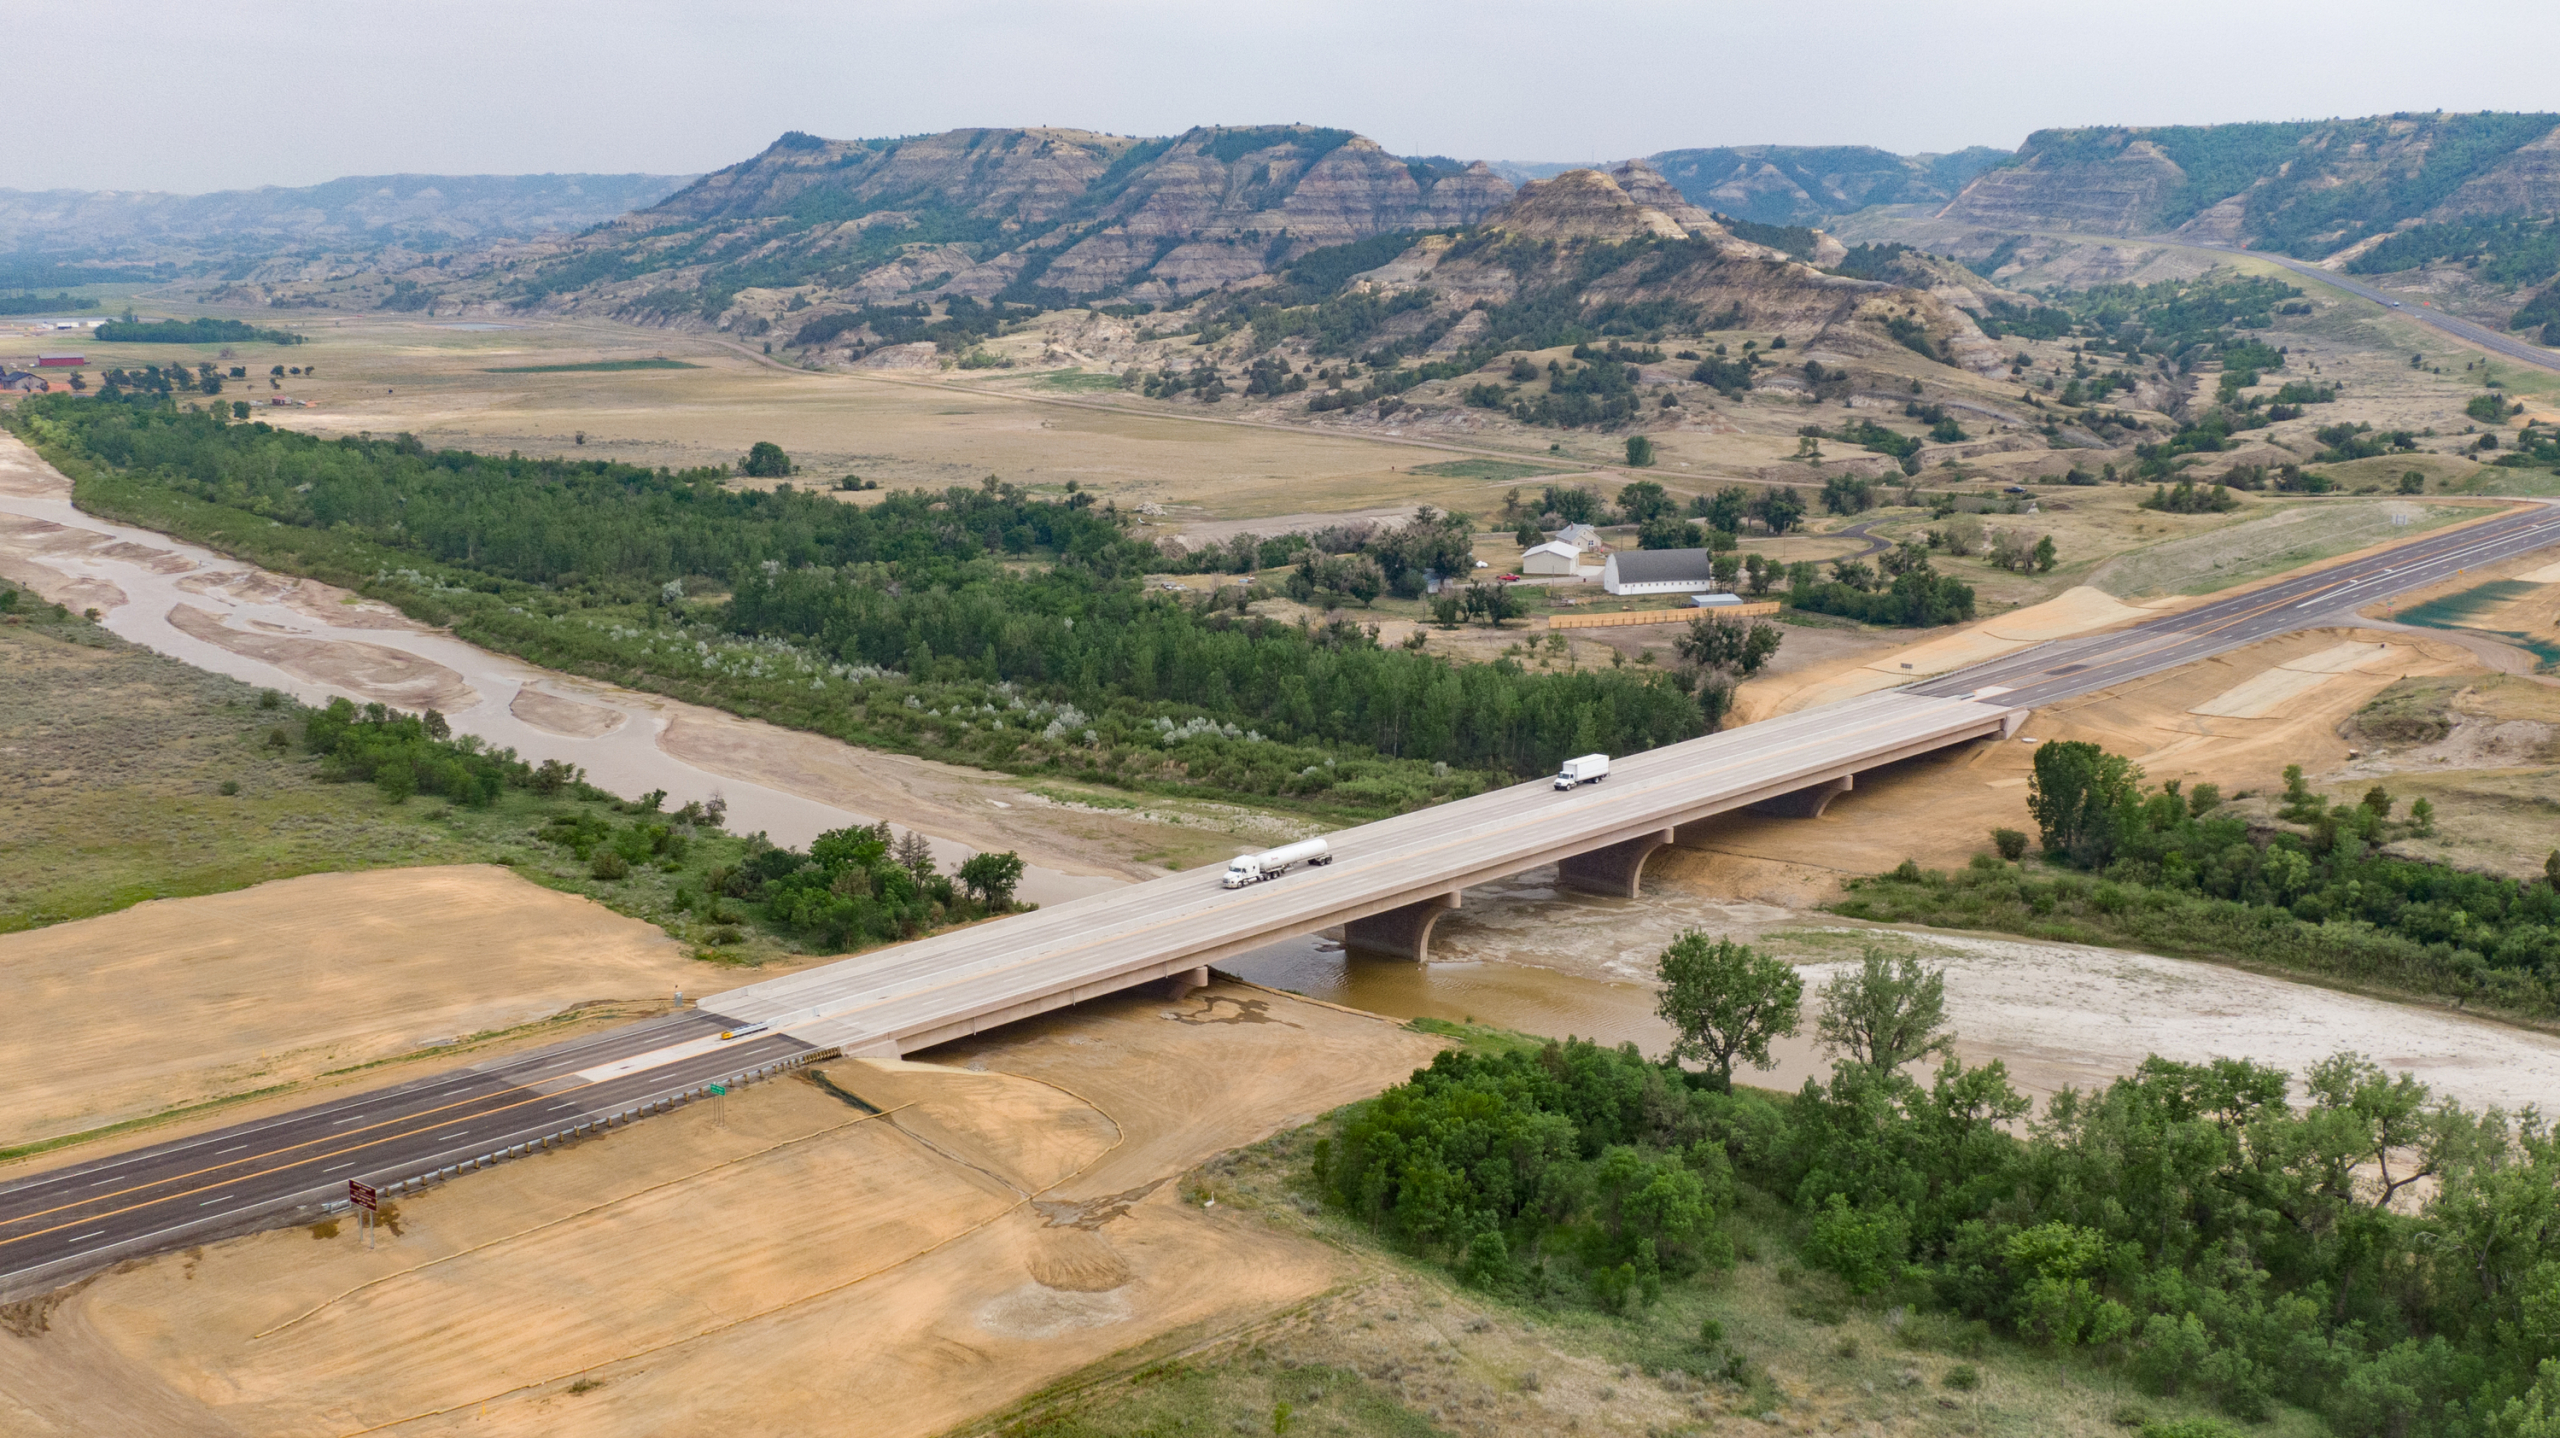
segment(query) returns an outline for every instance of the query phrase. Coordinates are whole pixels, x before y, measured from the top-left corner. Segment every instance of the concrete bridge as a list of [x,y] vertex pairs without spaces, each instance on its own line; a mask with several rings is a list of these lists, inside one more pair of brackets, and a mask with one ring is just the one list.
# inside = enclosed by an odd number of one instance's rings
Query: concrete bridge
[[1333,863],[1234,891],[1222,887],[1222,871],[1203,868],[712,995],[701,1007],[742,1024],[765,1024],[803,1043],[856,1055],[899,1055],[1156,979],[1205,983],[1208,964],[1276,941],[1340,926],[1351,948],[1411,959],[1426,958],[1432,927],[1471,886],[1554,863],[1564,884],[1589,891],[1633,897],[1647,857],[1679,838],[1682,827],[1740,808],[1814,818],[1863,772],[1946,747],[2014,734],[2029,711],[1990,703],[1894,692],[1874,695],[1618,759],[1605,782],[1559,793],[1543,780],[1336,833]]
[[1206,983],[1208,964],[1281,939],[1341,926],[1353,947],[1422,959],[1434,924],[1470,886],[1550,863],[1570,886],[1632,896],[1647,857],[1692,823],[1739,808],[1814,816],[1863,771],[1950,746],[2012,734],[2029,711],[1963,699],[1886,693],[1614,760],[1606,782],[1559,793],[1544,780],[1333,834],[1334,862],[1231,892],[1216,869],[1198,870],[913,942],[715,995],[694,1010],[553,1046],[0,1184],[0,1298],[31,1292],[129,1256],[256,1229],[289,1212],[344,1202],[349,1177],[400,1195],[808,1062],[833,1049],[861,1057],[899,1055],[1151,981]]

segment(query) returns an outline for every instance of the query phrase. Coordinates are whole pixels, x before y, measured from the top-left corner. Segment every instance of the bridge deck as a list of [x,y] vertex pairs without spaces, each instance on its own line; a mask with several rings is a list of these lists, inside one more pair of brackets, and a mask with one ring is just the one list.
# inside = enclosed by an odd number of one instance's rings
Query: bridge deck
[[1544,779],[1334,834],[1334,862],[1238,890],[1225,890],[1220,869],[1196,870],[750,985],[705,999],[702,1007],[742,1022],[767,1022],[804,1042],[859,1052],[905,1052],[1228,957],[1274,941],[1419,903],[1481,883],[1967,740],[2010,732],[2024,712],[1992,704],[1895,692],[1879,694],[1617,759],[1604,783],[1559,793]]

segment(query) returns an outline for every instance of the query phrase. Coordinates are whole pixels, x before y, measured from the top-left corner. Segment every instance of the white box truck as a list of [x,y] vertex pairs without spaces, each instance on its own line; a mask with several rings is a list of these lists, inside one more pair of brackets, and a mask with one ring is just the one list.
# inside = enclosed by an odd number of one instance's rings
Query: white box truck
[[1333,857],[1325,840],[1318,837],[1255,854],[1239,856],[1230,861],[1224,879],[1224,888],[1233,889],[1276,878],[1301,863],[1314,867],[1329,864]]
[[1604,754],[1592,754],[1565,760],[1554,781],[1554,789],[1567,790],[1582,784],[1594,784],[1605,778],[1609,769],[1609,758]]

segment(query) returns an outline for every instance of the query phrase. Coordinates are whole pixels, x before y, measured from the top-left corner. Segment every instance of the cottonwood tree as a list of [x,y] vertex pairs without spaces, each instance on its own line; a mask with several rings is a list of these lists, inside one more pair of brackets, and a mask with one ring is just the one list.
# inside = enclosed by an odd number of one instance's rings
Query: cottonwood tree
[[2142,773],[2124,757],[2109,753],[2093,742],[2046,742],[2035,750],[2027,807],[2039,826],[2042,849],[2087,869],[2099,867],[2114,853],[2120,830],[2119,813],[2137,801]]
[[1777,626],[1763,621],[1750,621],[1703,615],[1692,620],[1686,632],[1675,640],[1675,649],[1684,660],[1701,669],[1725,670],[1746,678],[1756,673],[1779,649],[1783,635]]
[[1010,907],[1013,893],[1024,872],[1024,862],[1017,853],[1009,851],[1001,853],[981,853],[973,856],[960,866],[955,876],[964,887],[979,898],[990,911],[1000,911]]
[[1859,967],[1834,976],[1820,991],[1822,1007],[1815,1030],[1822,1045],[1875,1072],[1887,1073],[1926,1055],[1952,1056],[1954,1033],[1945,1027],[1944,972],[1925,969],[1907,953],[1896,960],[1879,947],[1866,947]]
[[892,856],[897,863],[911,872],[920,880],[930,877],[934,871],[935,862],[930,843],[922,834],[911,829],[901,836],[893,847]]
[[1746,1059],[1757,1069],[1771,1066],[1770,1040],[1798,1032],[1803,986],[1791,965],[1725,939],[1713,939],[1695,930],[1685,932],[1661,954],[1656,970],[1664,985],[1657,1002],[1657,1014],[1679,1034],[1670,1051],[1674,1059],[1702,1061],[1711,1066],[1716,1087],[1729,1091],[1735,1060]]

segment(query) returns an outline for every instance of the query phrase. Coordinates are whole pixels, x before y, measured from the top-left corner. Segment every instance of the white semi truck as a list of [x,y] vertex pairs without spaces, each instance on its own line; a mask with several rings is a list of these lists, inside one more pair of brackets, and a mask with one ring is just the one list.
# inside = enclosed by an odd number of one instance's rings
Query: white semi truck
[[1233,889],[1276,878],[1301,863],[1314,867],[1329,864],[1333,857],[1325,840],[1318,837],[1255,854],[1239,856],[1230,861],[1224,879],[1224,888]]
[[1582,784],[1598,783],[1606,777],[1609,769],[1609,758],[1604,754],[1591,754],[1565,760],[1554,781],[1554,789],[1567,790]]

